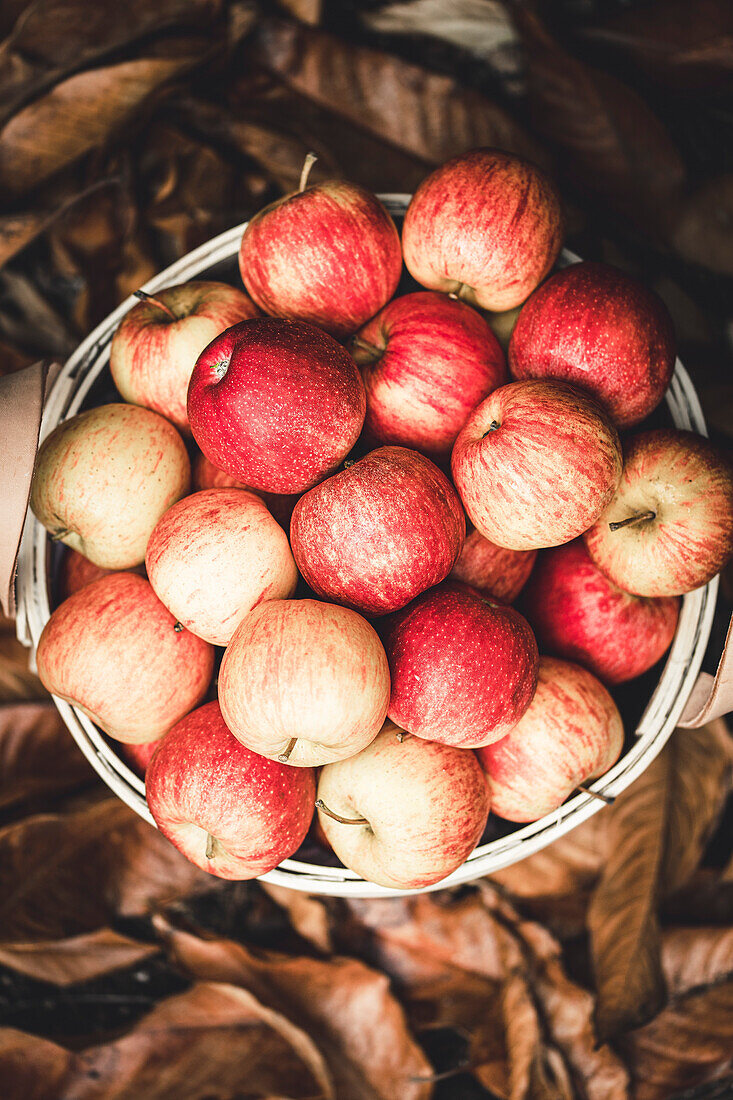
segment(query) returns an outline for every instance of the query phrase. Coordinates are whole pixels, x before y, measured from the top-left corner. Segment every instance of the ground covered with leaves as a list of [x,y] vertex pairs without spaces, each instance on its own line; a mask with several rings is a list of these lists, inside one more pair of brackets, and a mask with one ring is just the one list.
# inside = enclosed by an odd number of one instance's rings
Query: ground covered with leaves
[[[222,885],[197,870],[97,781],[31,672],[9,622],[0,629],[0,1090],[3,1100],[252,1100],[256,1098],[606,1100],[729,1095],[733,1084],[733,864],[730,860],[731,741],[724,723],[675,733],[663,752],[616,802],[543,852],[469,887],[407,899],[363,901],[312,898],[255,883]],[[16,370],[44,355],[62,360],[104,315],[163,266],[296,185],[306,152],[318,153],[312,180],[341,174],[381,192],[410,192],[435,164],[474,145],[497,145],[532,157],[559,176],[568,213],[569,243],[582,256],[618,263],[659,290],[674,316],[681,349],[719,443],[733,435],[731,308],[733,285],[733,10],[727,0],[593,0],[527,4],[492,0],[166,0],[105,5],[82,0],[4,0],[0,13],[0,372]],[[730,610],[732,582],[727,577],[706,665],[712,672]]]

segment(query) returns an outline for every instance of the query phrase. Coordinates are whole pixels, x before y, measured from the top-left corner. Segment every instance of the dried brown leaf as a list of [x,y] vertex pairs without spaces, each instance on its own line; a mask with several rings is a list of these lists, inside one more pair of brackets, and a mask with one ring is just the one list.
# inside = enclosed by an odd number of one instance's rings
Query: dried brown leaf
[[684,259],[724,275],[733,275],[733,173],[708,180],[682,204],[676,222],[671,228],[669,238],[674,248]]
[[9,811],[17,812],[18,808],[44,798],[49,798],[93,781],[93,772],[52,704],[38,703],[21,703],[0,708],[0,813],[6,816]]
[[0,1033],[0,1081],[2,1085],[3,1100],[60,1100],[62,1087],[74,1058],[70,1052],[50,1041],[10,1028],[1,1028]]
[[107,928],[67,939],[48,942],[0,944],[0,964],[40,981],[48,982],[63,987],[94,979],[112,971],[131,966],[158,952],[157,946],[138,942]]
[[608,853],[602,876],[591,901],[588,916],[598,997],[597,1022],[600,1038],[606,1038],[647,1021],[660,1010],[666,995],[661,963],[658,907],[662,898],[676,890],[693,874],[730,785],[730,742],[723,722],[716,722],[698,730],[678,730],[643,774],[605,811],[608,827]]
[[280,5],[291,15],[302,22],[315,26],[319,24],[322,18],[323,0],[280,0]]
[[217,881],[191,864],[153,828],[115,797],[111,797],[89,807],[66,815],[47,814],[30,817],[0,830],[0,925],[3,941],[12,943],[64,938],[105,926],[114,914],[129,915],[143,914],[156,904],[214,886]]
[[154,921],[176,963],[198,980],[231,982],[246,987],[265,1005],[302,1025],[324,1056],[333,1079],[336,1095],[356,1100],[427,1100],[431,1093],[430,1085],[414,1079],[430,1075],[432,1069],[407,1029],[402,1009],[390,993],[388,979],[355,960],[335,957],[327,961],[270,954],[257,958],[244,946],[228,940],[205,940],[175,929],[160,916]]
[[705,927],[701,928],[676,928],[665,930],[662,943],[662,961],[670,995],[675,997],[700,987],[733,980],[733,928]]
[[[0,703],[4,704],[30,700],[38,700],[48,698],[47,693],[37,676],[29,670],[29,651],[17,639],[15,631],[15,623],[0,616]],[[9,370],[0,369],[0,374],[9,373]],[[8,367],[16,366],[11,359]]]
[[331,933],[329,911],[321,899],[304,893],[268,883],[262,883],[263,890],[280,906],[286,910],[295,931],[305,939],[312,943],[326,954],[333,952],[334,948]]

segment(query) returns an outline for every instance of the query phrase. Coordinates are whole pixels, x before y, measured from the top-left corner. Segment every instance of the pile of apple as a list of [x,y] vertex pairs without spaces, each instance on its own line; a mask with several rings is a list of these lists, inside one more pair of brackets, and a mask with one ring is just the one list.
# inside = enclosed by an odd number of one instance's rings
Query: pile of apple
[[[438,882],[463,862],[481,838],[490,810],[513,823],[537,820],[615,763],[624,745],[622,720],[607,687],[638,675],[658,661],[674,638],[681,596],[712,579],[733,551],[733,473],[727,459],[700,436],[676,430],[617,431],[633,428],[659,405],[672,376],[675,354],[670,318],[658,296],[610,265],[581,262],[549,276],[561,246],[563,220],[556,188],[535,166],[497,150],[475,150],[446,163],[423,181],[406,212],[402,237],[376,196],[342,180],[307,186],[258,213],[243,234],[239,265],[246,292],[216,282],[193,282],[146,296],[123,319],[112,342],[110,368],[124,402],[94,407],[60,424],[39,448],[31,508],[51,534],[76,552],[63,566],[67,596],[51,614],[37,648],[38,673],[50,691],[72,703],[147,763],[146,798],[159,828],[189,859],[217,876],[241,880],[267,872],[300,848],[317,808],[321,833],[347,868],[388,887],[415,888]],[[404,263],[422,290],[395,298]],[[512,328],[507,360],[494,332]]]

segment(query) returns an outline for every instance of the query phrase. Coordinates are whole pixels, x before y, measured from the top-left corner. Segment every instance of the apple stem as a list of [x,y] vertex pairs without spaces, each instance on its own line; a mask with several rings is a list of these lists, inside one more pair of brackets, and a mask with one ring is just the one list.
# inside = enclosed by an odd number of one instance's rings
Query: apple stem
[[351,341],[352,347],[360,349],[369,356],[369,363],[373,363],[381,357],[384,349],[378,347],[367,342],[357,336],[353,336]]
[[49,535],[52,541],[61,541],[70,534],[70,529],[66,528],[61,528],[54,532],[49,531]]
[[322,799],[316,799],[315,806],[317,809],[341,824],[350,825],[354,825],[369,824],[366,818],[360,818],[352,819],[343,817],[330,810],[325,804]]
[[581,784],[577,784],[576,790],[604,802],[605,804],[609,805],[613,804],[615,800],[615,796],[608,795],[593,790]]
[[215,837],[210,833],[207,832],[205,855],[206,859],[210,860],[214,858],[214,852],[216,841]]
[[459,284],[455,291],[449,293],[448,296],[451,299],[456,301],[460,299],[460,295],[464,285],[463,283],[459,283]]
[[313,165],[318,159],[317,155],[309,151],[305,158],[300,177],[298,191],[302,193],[306,188],[309,175]]
[[396,737],[399,743],[402,743],[412,735],[406,731],[400,731],[402,730],[396,732]]
[[501,426],[498,421],[492,420],[487,431],[483,434],[482,438],[485,438],[487,435],[496,430]]
[[133,296],[144,302],[153,304],[154,305],[166,313],[173,321],[177,321],[178,319],[171,309],[158,299],[139,289],[133,292]]
[[282,763],[287,763],[297,741],[297,737],[292,737],[288,743],[285,750],[277,757],[278,761]]
[[173,628],[176,633],[180,633],[184,630],[184,626],[183,625],[180,621],[176,621]]
[[609,523],[609,527],[612,532],[622,528],[635,525],[652,520],[656,517],[656,513],[650,510],[641,513],[637,513],[623,520]]

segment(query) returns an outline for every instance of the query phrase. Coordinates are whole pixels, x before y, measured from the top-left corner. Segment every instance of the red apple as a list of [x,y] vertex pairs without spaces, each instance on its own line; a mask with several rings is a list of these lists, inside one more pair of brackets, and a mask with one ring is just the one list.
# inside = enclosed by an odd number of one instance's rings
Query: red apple
[[255,489],[239,481],[213,464],[202,452],[198,451],[192,462],[192,487],[194,491],[212,488],[238,488],[253,492],[263,499],[274,518],[287,530],[294,506],[298,498],[298,493],[293,495],[269,493]]
[[193,863],[212,874],[231,880],[251,879],[273,870],[281,861],[293,855],[303,842],[313,815],[315,780],[313,769],[294,769],[257,755],[236,740],[225,725],[218,703],[213,701],[186,716],[161,740],[145,775],[147,804],[162,834]]
[[733,466],[728,456],[702,437],[690,432],[671,429],[650,431],[635,436],[625,443],[625,464],[617,492],[594,525],[584,536],[591,557],[600,570],[618,586],[634,595],[654,597],[680,595],[705,585],[722,569],[733,553]]
[[163,736],[175,723],[202,700],[212,677],[214,648],[182,627],[156,596],[149,582],[134,573],[114,573],[93,582],[67,599],[52,613],[41,634],[36,655],[39,676],[47,690],[78,707],[115,740],[130,743],[151,742]]
[[223,333],[207,347],[196,362],[189,387],[188,415],[195,440],[212,463],[238,480],[259,490],[277,493],[300,493],[320,481],[340,464],[356,442],[362,428],[366,404],[363,382],[350,355],[330,336],[310,325],[268,317],[242,322]]
[[226,646],[238,624],[253,607],[266,600],[287,598],[293,594],[297,581],[297,572],[286,534],[259,497],[242,489],[206,489],[186,497],[164,513],[151,535],[146,554],[146,566],[150,583],[161,601],[189,631],[215,645]]
[[405,217],[402,236],[405,265],[416,280],[430,289],[452,293],[466,301],[492,311],[506,311],[522,303],[552,268],[562,243],[562,220],[559,195],[553,183],[534,165],[514,155],[494,149],[476,149],[447,161],[424,180],[414,195]]
[[123,570],[143,563],[149,536],[162,513],[190,490],[190,462],[181,436],[168,420],[149,410],[119,403],[95,407],[60,423],[43,441],[36,457],[30,501],[32,511],[54,538],[79,551],[94,564],[105,569]]
[[244,233],[239,254],[240,275],[249,294],[266,313],[316,324],[336,335],[350,334],[372,316],[395,294],[403,266],[399,236],[392,219],[377,198],[362,187],[334,179],[285,196],[253,216]]
[[144,778],[149,764],[155,751],[158,747],[161,739],[151,742],[132,744],[117,744],[116,749],[118,754],[132,771],[141,778]]
[[614,266],[586,261],[568,267],[555,274],[533,293],[522,309],[509,344],[510,369],[516,379],[551,378],[567,381],[588,391],[607,408],[619,429],[642,421],[660,403],[671,379],[675,360],[675,339],[672,321],[662,300],[652,291]]
[[416,736],[466,749],[475,748],[502,738],[515,726],[529,706],[537,683],[538,647],[529,624],[516,610],[490,601],[465,584],[445,583],[424,593],[388,620],[383,637],[390,669],[391,689],[388,718]]
[[[369,881],[394,889],[418,889],[436,883],[457,869],[474,849],[485,828],[489,807],[487,786],[475,753],[447,745],[404,736],[397,727],[388,722],[375,740],[355,757],[324,766],[318,782],[319,821],[330,845],[343,864]],[[333,813],[350,823],[334,820]]]
[[318,594],[373,616],[399,609],[424,590],[446,578],[461,549],[465,533],[465,517],[459,501],[448,479],[429,459],[414,451],[395,446],[377,449],[305,494],[295,507],[291,523],[291,542],[296,563],[309,586]]
[[680,605],[678,597],[645,598],[635,596],[621,590],[594,565],[582,540],[578,539],[566,545],[542,552],[522,598],[522,608],[534,630],[540,647],[556,656],[580,663],[607,684],[617,684],[640,675],[654,665],[670,646],[676,629]]
[[115,571],[97,566],[82,554],[68,547],[64,547],[57,576],[59,602],[61,602],[77,591],[96,580]]
[[168,418],[182,431],[189,432],[186,407],[188,386],[193,367],[200,353],[221,332],[240,321],[257,316],[259,311],[244,293],[224,283],[202,281],[185,283],[158,291],[154,296],[138,293],[143,299],[127,313],[116,330],[110,349],[110,369],[116,386],[126,401],[149,408]]
[[247,615],[236,630],[222,660],[218,682],[219,699],[225,721],[237,739],[257,753],[298,767],[316,766],[353,755],[375,738],[386,716],[389,693],[389,673],[386,655],[374,628],[353,611],[335,605],[304,599],[262,603]]
[[418,292],[401,297],[387,304],[355,337],[352,353],[362,371],[367,397],[365,429],[370,439],[378,443],[401,444],[440,458],[448,456],[456,437],[474,406],[506,380],[504,355],[486,321],[472,308],[435,292]]
[[460,555],[450,574],[450,579],[462,581],[476,589],[483,595],[507,603],[512,603],[520,593],[531,573],[537,554],[535,550],[524,551],[510,550],[496,545],[473,529],[467,537]]
[[476,751],[486,774],[490,792],[492,813],[507,820],[518,822],[534,821],[558,808],[577,786],[604,774],[620,757],[624,735],[621,717],[609,693],[591,673],[575,664],[543,656],[540,661],[537,689],[531,705],[517,726],[503,740]]
[[473,411],[455,443],[452,458],[453,479],[472,523],[485,537],[500,546],[516,550],[536,549],[566,543],[590,528],[612,498],[621,475],[622,457],[618,435],[606,412],[590,397],[570,385],[554,381],[514,382],[495,391]]

